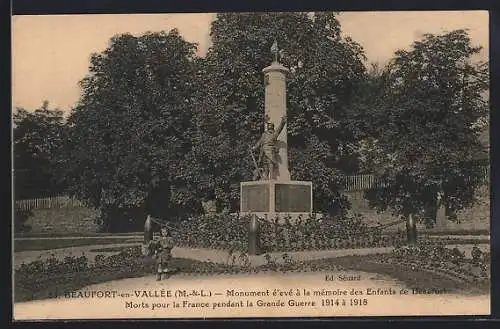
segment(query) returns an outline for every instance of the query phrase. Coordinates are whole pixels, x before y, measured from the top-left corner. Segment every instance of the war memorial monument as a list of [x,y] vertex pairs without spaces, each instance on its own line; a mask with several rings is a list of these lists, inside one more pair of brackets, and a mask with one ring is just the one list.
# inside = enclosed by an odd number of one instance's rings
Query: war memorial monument
[[312,181],[293,181],[288,168],[287,126],[286,74],[290,71],[279,62],[278,47],[276,41],[271,49],[274,55],[274,60],[271,65],[263,69],[265,88],[265,118],[264,131],[260,139],[253,147],[251,151],[258,151],[258,161],[253,158],[256,168],[253,181],[241,182],[240,187],[240,215],[250,214],[269,219],[288,217],[295,218],[301,215],[307,215],[312,213]]

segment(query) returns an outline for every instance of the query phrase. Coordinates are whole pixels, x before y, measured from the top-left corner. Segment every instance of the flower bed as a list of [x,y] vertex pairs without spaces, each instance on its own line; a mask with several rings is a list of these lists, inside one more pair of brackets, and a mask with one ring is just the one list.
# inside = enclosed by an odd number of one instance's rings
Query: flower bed
[[[307,261],[298,261],[285,252],[280,256],[263,255],[267,263],[255,267],[251,266],[248,255],[244,252],[231,252],[226,263],[222,264],[178,258],[173,258],[170,265],[176,272],[197,275],[232,274],[248,272],[298,272],[321,271],[332,272],[350,269],[389,275],[418,288],[452,287],[452,289],[487,288],[489,283],[490,254],[486,253],[475,254],[468,258],[458,251],[440,246],[422,246],[418,247],[397,247],[391,254],[380,254],[365,256],[347,256],[338,258]],[[119,253],[111,256],[97,255],[92,263],[86,256],[70,257],[60,260],[56,257],[24,264],[14,271],[14,302],[55,297],[63,293],[77,290],[89,285],[114,280],[153,275],[155,263],[151,258],[142,256],[140,246],[124,249]]]
[[[292,225],[290,219],[282,221],[267,221],[260,218],[260,245],[263,252],[286,252],[310,250],[347,249],[401,246],[406,243],[406,233],[402,231],[390,232],[385,232],[379,229],[367,226],[360,215],[356,215],[343,218],[326,218],[320,219],[313,217],[301,219]],[[230,251],[234,250],[246,252],[248,247],[248,228],[251,217],[231,215],[218,214],[207,216],[201,216],[173,224],[172,233],[177,246],[195,248],[222,249]],[[457,244],[490,243],[486,240],[464,239],[450,237],[430,238],[424,235],[419,238],[419,244],[426,245],[436,245],[436,239],[445,244]]]
[[[361,216],[354,216],[334,219],[328,218],[319,219],[313,216],[309,218],[299,219],[296,223],[292,224],[289,218],[279,222],[260,219],[260,244],[264,252],[285,252],[307,250],[338,249],[357,248],[386,247],[402,244],[405,239],[403,232],[398,232],[384,235],[381,230],[368,227],[363,221]],[[173,235],[177,245],[184,247],[234,250],[247,251],[248,227],[250,220],[249,216],[219,215],[202,216],[174,224]]]
[[471,257],[466,257],[465,253],[456,248],[447,248],[440,244],[438,245],[423,245],[411,247],[404,247],[396,248],[391,254],[381,258],[381,262],[394,263],[414,269],[418,268],[433,272],[440,273],[445,276],[452,277],[461,282],[468,283],[474,282],[488,284],[490,280],[490,270],[491,262],[489,252],[482,252],[477,248],[472,248]]
[[[150,275],[154,274],[155,263],[152,258],[143,256],[139,246],[125,249],[117,254],[106,256],[98,254],[92,263],[85,255],[78,257],[73,256],[60,259],[54,257],[43,260],[38,260],[27,264],[23,264],[14,272],[14,298],[15,302],[36,299],[41,299],[54,297],[62,293],[77,290],[91,284],[114,280]],[[171,262],[171,268],[184,273],[202,273],[206,272],[215,273],[223,272],[230,268],[239,267],[209,262],[203,262],[187,259],[173,258]]]

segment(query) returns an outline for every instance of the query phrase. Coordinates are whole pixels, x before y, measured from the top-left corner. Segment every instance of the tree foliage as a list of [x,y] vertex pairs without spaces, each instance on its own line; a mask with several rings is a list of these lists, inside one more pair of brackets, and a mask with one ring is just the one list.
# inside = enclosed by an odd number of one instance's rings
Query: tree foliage
[[184,182],[186,173],[184,158],[191,148],[192,97],[196,87],[194,82],[196,45],[184,41],[175,29],[167,33],[147,33],[138,37],[126,34],[113,37],[108,48],[101,53],[92,55],[89,75],[82,80],[82,97],[69,118],[69,135],[67,141],[66,172],[65,176],[71,188],[71,193],[95,208],[108,209],[124,209],[141,207],[150,213],[165,213],[174,209],[192,208],[193,199]]
[[61,149],[66,128],[64,120],[63,111],[49,108],[49,104],[46,100],[40,108],[33,111],[29,111],[22,108],[17,108],[13,115],[14,174],[15,198],[20,199],[43,197],[57,195],[63,192],[65,187],[59,179],[60,175],[57,164],[55,161],[57,154]]
[[365,167],[389,187],[372,190],[368,195],[373,206],[381,210],[390,208],[404,217],[422,212],[434,203],[437,194],[443,191],[449,208],[459,210],[472,204],[474,193],[482,179],[480,170],[473,160],[474,154],[480,151],[479,128],[475,123],[486,115],[488,106],[483,93],[488,89],[487,65],[473,61],[473,57],[482,48],[472,46],[466,30],[458,30],[440,35],[425,34],[421,40],[414,42],[412,50],[398,50],[393,60],[386,68],[373,76],[371,94],[365,101],[360,101],[353,114],[351,124],[363,128],[356,130],[359,137],[358,150]]
[[313,180],[315,209],[319,211],[334,211],[345,207],[345,201],[339,192],[343,176],[339,169],[343,155],[343,146],[351,136],[342,125],[352,91],[364,75],[363,52],[360,46],[347,38],[342,38],[339,23],[333,13],[254,13],[240,14],[227,13],[218,15],[211,28],[212,46],[203,62],[203,69],[200,73],[204,89],[198,98],[197,108],[198,136],[194,148],[193,158],[198,159],[202,188],[206,194],[211,194],[230,207],[239,196],[239,182],[250,179],[253,168],[248,146],[258,139],[264,124],[264,86],[262,69],[269,65],[273,58],[270,52],[271,43],[276,39],[281,50],[281,63],[291,70],[287,78],[289,166],[293,180]]
[[32,114],[20,109],[15,116],[15,130],[17,163],[34,163],[33,153],[46,160],[42,166],[56,168],[72,194],[92,207],[101,209],[105,218],[120,217],[124,210],[167,217],[200,211],[200,201],[217,200],[219,209],[237,210],[241,181],[251,180],[253,166],[248,148],[260,137],[264,123],[264,85],[262,69],[272,62],[271,45],[276,39],[280,49],[280,62],[290,69],[287,79],[287,117],[289,163],[292,179],[313,181],[314,210],[338,213],[346,209],[347,202],[341,191],[344,175],[358,169],[372,173],[386,185],[367,194],[372,206],[380,210],[391,209],[404,218],[428,208],[437,192],[444,191],[449,208],[457,210],[471,205],[481,174],[474,161],[474,154],[480,150],[478,123],[488,114],[484,94],[488,87],[487,66],[471,61],[481,48],[472,46],[466,31],[459,30],[441,35],[426,34],[409,49],[397,51],[390,65],[365,70],[363,49],[349,38],[342,36],[340,25],[334,13],[222,13],[212,24],[210,34],[212,45],[205,58],[196,58],[196,45],[185,41],[176,30],[133,36],[127,33],[113,37],[106,51],[91,56],[89,74],[81,81],[82,95],[63,130],[62,113],[42,108]]

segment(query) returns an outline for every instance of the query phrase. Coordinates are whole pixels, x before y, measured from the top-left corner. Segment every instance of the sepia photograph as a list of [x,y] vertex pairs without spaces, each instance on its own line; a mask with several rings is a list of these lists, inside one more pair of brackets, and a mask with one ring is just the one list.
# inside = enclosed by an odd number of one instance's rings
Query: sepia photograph
[[12,282],[13,320],[162,319],[314,318],[323,317],[483,315],[491,314],[489,34],[489,11],[383,11],[319,12],[261,12],[120,14],[12,15]]

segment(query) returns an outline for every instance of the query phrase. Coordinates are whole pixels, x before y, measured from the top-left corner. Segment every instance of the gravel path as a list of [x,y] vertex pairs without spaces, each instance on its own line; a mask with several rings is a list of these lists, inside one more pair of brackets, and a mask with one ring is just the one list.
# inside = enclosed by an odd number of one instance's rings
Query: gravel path
[[[56,299],[18,303],[14,304],[13,315],[16,320],[146,318],[164,318],[261,317],[341,316],[448,315],[484,315],[490,312],[490,295],[470,296],[446,293],[414,294],[410,289],[407,295],[399,293],[406,287],[393,279],[375,274],[359,272],[314,273],[264,273],[240,275],[196,276],[176,275],[166,280],[158,281],[152,276],[108,282],[87,287],[79,292],[102,292],[116,293],[115,298],[75,298],[78,294],[70,298],[62,296]],[[322,305],[321,299],[337,299],[345,301],[345,306]],[[354,281],[339,281],[339,275],[360,276]],[[364,299],[368,300],[366,306],[353,306],[354,300]],[[368,295],[369,291],[394,291],[392,295],[384,294]],[[248,292],[262,292],[265,296],[249,296]],[[311,302],[306,306],[294,306],[298,302]],[[363,293],[353,298],[350,291],[357,291]],[[327,275],[336,278],[334,282],[325,280]],[[275,304],[265,306],[258,300]],[[331,296],[326,296],[325,290],[330,292]],[[136,297],[136,293],[148,295]],[[199,303],[197,307],[189,307],[195,303]],[[175,301],[179,307],[173,307]],[[247,306],[250,301],[254,306]],[[200,303],[207,304],[201,308]],[[298,297],[297,290],[302,294]],[[150,296],[157,294],[161,297]],[[185,291],[187,296],[181,295]],[[345,291],[345,295],[338,294]],[[272,295],[275,290],[278,294]]]

